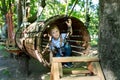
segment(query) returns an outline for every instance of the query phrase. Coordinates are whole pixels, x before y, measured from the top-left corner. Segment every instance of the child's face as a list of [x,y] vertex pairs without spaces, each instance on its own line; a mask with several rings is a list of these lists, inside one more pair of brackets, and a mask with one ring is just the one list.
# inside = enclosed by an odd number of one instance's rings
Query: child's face
[[54,39],[58,39],[60,35],[59,29],[55,28],[51,30],[51,35]]

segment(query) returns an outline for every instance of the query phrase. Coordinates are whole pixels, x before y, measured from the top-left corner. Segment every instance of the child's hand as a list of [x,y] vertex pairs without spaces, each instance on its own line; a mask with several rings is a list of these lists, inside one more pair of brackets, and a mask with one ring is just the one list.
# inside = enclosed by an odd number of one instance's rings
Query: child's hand
[[52,37],[52,35],[51,37],[48,33],[49,41],[51,41]]
[[42,35],[45,37],[48,35],[46,34]]
[[72,20],[71,19],[67,19],[69,20],[65,22],[69,28],[70,26],[71,28],[72,22]]
[[45,36],[49,37],[49,41],[51,41],[52,37],[48,34],[44,34],[43,37],[47,37]]

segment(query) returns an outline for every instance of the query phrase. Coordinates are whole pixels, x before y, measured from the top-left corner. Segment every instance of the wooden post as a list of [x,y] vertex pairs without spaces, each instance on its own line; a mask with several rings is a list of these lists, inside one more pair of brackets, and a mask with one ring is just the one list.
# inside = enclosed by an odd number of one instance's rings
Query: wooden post
[[53,80],[54,74],[53,76],[54,70],[53,72],[54,68],[53,70],[53,63],[51,66],[50,78],[50,80]]
[[63,75],[62,63],[59,63],[59,67],[60,77],[64,76]]
[[60,79],[59,68],[59,63],[52,63],[53,65],[53,72],[54,70],[53,76],[53,80],[59,80]]
[[99,63],[100,62],[94,62],[96,67],[95,66],[97,73],[97,75],[102,79],[100,80],[105,80],[101,67]]

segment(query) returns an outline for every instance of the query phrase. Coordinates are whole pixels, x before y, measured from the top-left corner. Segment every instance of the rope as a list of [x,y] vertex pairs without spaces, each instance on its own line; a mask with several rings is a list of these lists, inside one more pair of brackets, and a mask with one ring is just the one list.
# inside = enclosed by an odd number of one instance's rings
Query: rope
[[[41,0],[41,5],[40,2],[38,3],[38,14],[37,14],[37,22],[39,21],[39,18],[41,16],[42,12],[43,12],[44,8],[46,6],[45,0]],[[39,1],[39,0],[38,0]],[[40,5],[40,6],[39,6]]]
[[68,9],[69,1],[67,0],[66,3],[67,3],[65,11],[66,16],[68,13]]
[[72,8],[70,14],[69,12],[69,17],[73,11],[73,10],[76,5],[78,1],[79,0],[76,0]]
[[[35,26],[40,26],[40,27],[44,26],[39,24],[39,19],[43,11],[45,6],[46,6],[45,0],[41,0],[41,5],[40,2],[38,4],[38,9],[37,18],[36,22],[37,22]],[[35,29],[37,28],[39,27],[35,27]],[[39,33],[39,31],[36,32]],[[39,6],[40,5],[42,6]],[[39,0],[38,0],[38,1],[39,1]]]

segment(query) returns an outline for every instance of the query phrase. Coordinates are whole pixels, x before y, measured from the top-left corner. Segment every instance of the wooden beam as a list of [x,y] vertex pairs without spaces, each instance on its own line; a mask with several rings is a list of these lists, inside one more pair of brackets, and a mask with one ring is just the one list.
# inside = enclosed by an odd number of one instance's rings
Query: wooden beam
[[5,45],[7,43],[3,42],[0,42],[0,45]]
[[71,70],[72,74],[86,74],[91,72],[88,70],[72,70],[72,72]]
[[99,61],[99,58],[98,57],[86,56],[77,57],[73,56],[75,57],[53,57],[53,61],[52,59],[53,63],[56,62],[94,62]]
[[53,69],[54,71],[53,66],[54,65],[51,65],[51,69],[50,76],[50,80],[55,80],[53,79],[54,75],[53,73],[54,73]]
[[96,71],[97,71],[97,77],[98,75],[101,79],[99,80],[105,80],[105,77],[104,76],[100,65],[99,62],[94,62]]
[[59,63],[59,67],[60,77],[63,77],[63,72],[62,63]]
[[73,53],[75,53],[83,55],[85,53],[78,51],[76,51],[72,50]]
[[72,45],[71,46],[71,47],[83,49],[85,49],[85,47],[78,46]]
[[22,52],[24,51],[22,51],[18,48],[11,47],[9,48],[5,47],[5,49],[9,52],[13,54],[18,55]]
[[100,77],[96,76],[90,76],[80,77],[72,76],[74,77],[67,76],[69,77],[64,77],[59,80],[101,80]]

